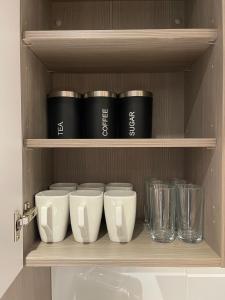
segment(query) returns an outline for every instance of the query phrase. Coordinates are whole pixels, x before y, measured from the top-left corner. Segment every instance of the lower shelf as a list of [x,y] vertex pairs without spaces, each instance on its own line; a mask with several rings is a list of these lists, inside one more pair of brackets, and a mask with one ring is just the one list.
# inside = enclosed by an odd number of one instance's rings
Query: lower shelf
[[39,242],[31,252],[26,256],[26,265],[34,267],[49,266],[79,266],[83,265],[120,266],[153,267],[199,267],[203,266],[210,267],[217,267],[221,266],[221,259],[209,246],[206,242],[194,245],[184,243],[180,241],[176,241],[170,244],[162,244],[154,242],[149,238],[149,233],[140,225],[136,227],[133,239],[130,243],[124,244],[112,243],[106,233],[102,233],[96,243],[88,244],[80,244],[75,242],[72,235],[68,236],[63,242],[52,244],[47,244]]

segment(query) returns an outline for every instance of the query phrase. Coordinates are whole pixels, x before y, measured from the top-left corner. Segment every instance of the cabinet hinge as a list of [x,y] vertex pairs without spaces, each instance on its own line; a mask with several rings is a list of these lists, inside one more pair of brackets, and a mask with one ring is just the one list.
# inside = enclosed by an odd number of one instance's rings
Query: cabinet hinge
[[37,208],[35,207],[31,207],[31,204],[28,202],[27,201],[24,205],[24,211],[22,215],[19,211],[16,211],[14,214],[14,241],[16,242],[20,239],[21,235],[21,232],[24,226],[27,226],[37,215]]

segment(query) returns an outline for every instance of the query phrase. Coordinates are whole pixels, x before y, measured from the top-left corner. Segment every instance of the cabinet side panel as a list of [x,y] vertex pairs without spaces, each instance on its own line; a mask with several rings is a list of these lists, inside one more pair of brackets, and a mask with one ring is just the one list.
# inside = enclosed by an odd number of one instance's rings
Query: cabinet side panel
[[46,96],[49,91],[51,87],[51,81],[50,74],[42,63],[38,59],[30,50],[26,45],[22,45],[21,52],[21,59],[22,65],[21,69],[22,83],[22,114],[23,136],[25,139],[30,137],[35,138],[47,138],[47,113]]
[[[22,45],[21,50],[21,65],[22,87],[22,120],[23,138],[25,139],[30,137],[37,138],[47,138],[47,124],[46,101],[46,96],[51,88],[51,81],[50,74],[42,63],[38,59],[28,48],[26,45]],[[34,202],[34,195],[41,190],[46,189],[52,180],[52,163],[51,150],[31,150],[24,148],[23,151],[23,182],[24,202]],[[44,1],[40,1],[32,0],[31,2],[23,1],[22,10],[22,20],[24,21],[28,18],[30,20],[25,22],[26,27],[30,26],[25,29],[39,29],[45,27],[48,21],[45,10],[48,12],[49,1],[46,1],[44,6]],[[24,231],[24,255],[26,255],[36,238],[36,229],[35,224],[30,224]]]
[[[23,139],[30,136],[37,137],[46,137],[46,94],[50,88],[50,75],[42,64],[29,50],[26,46],[21,45],[21,67],[22,89],[22,121]],[[24,148],[23,151],[23,196],[24,202],[28,201],[34,203],[34,195],[39,191],[46,188],[51,181],[52,177],[52,164],[51,151],[41,150],[28,150]],[[4,300],[18,299],[31,300],[51,300],[51,279],[50,268],[42,268],[38,269],[28,268],[24,268],[18,277],[5,295]],[[49,4],[49,0],[21,0],[21,31],[28,30],[39,30],[48,29]],[[28,227],[24,229],[24,257],[33,244],[37,237],[36,222],[32,222]]]
[[217,141],[217,148],[214,150],[186,150],[185,154],[186,164],[185,168],[186,172],[186,177],[191,181],[203,185],[205,196],[205,215],[204,228],[205,238],[212,248],[221,256],[224,251],[223,244],[223,229],[222,231],[223,217],[222,211],[223,205],[223,197],[222,190],[223,186],[222,167],[222,144],[223,138],[222,134],[223,120],[223,58],[222,45],[223,41],[221,15],[222,1],[187,1],[191,8],[188,12],[192,12],[189,19],[190,23],[189,26],[208,25],[212,17],[219,28],[219,37],[215,45],[210,48],[191,68],[185,75],[185,137],[216,137]]

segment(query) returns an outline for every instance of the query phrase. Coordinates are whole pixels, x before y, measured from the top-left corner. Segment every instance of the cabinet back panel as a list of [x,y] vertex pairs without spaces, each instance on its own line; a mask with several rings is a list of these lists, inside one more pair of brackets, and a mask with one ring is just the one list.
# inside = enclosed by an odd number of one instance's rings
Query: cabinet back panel
[[154,1],[138,0],[134,1],[85,1],[62,2],[53,2],[52,6],[51,25],[53,29],[61,29],[59,30],[68,29],[118,29],[133,29],[156,28],[177,28],[184,27],[184,1],[177,0],[173,1],[164,0]]
[[75,182],[79,183],[86,182],[101,182],[105,183],[110,182],[130,182],[134,184],[134,187],[138,194],[137,213],[137,218],[143,218],[144,180],[148,177],[155,177],[165,179],[178,177],[183,178],[183,149],[97,149],[58,149],[54,151],[54,182]]
[[53,89],[63,89],[76,90],[83,93],[86,91],[98,89],[111,90],[118,92],[133,89],[143,89],[152,91],[154,95],[153,110],[153,137],[184,137],[184,78],[183,73],[172,73],[130,74],[65,74],[55,73],[53,76]]
[[218,14],[220,11],[221,0],[186,0],[184,4],[185,11],[185,15],[186,27],[195,28],[216,28],[218,25]]
[[21,0],[21,25],[22,33],[27,30],[45,30],[49,29],[50,25],[50,19],[51,9],[50,0]]

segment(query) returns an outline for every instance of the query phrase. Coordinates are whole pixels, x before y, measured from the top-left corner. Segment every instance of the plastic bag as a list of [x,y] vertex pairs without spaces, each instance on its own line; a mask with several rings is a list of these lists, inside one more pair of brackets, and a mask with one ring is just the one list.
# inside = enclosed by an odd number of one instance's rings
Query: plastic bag
[[74,286],[73,291],[73,295],[71,295],[71,300],[142,300],[142,287],[141,283],[137,278],[114,271],[110,269],[106,269],[97,267],[96,268],[86,269],[76,272],[73,276],[73,280]]

